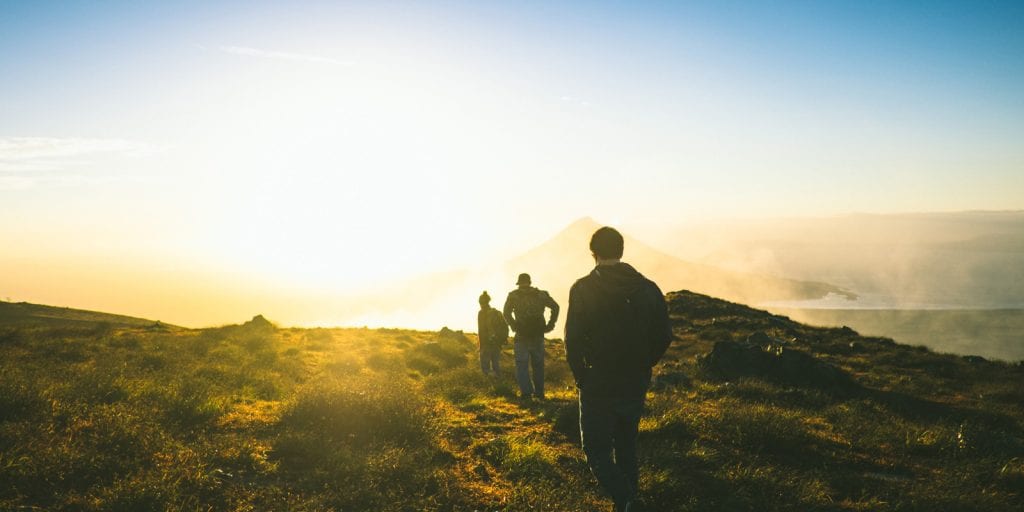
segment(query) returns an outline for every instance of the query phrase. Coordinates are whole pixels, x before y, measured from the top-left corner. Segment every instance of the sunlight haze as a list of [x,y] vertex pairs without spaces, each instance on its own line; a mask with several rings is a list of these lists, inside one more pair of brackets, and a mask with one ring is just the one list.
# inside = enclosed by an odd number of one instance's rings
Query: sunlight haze
[[[1024,209],[1024,8],[1013,2],[954,2],[638,3],[333,2],[10,2],[0,9],[0,299],[113,311],[190,326],[238,322],[260,313],[286,324],[325,325],[471,326],[480,289],[503,298],[517,270],[502,267],[585,216],[615,226],[676,257],[708,258],[711,253],[677,236],[682,227],[721,219],[832,218],[856,212],[884,214]],[[459,273],[460,285],[436,301],[465,310],[459,318],[432,318],[386,305],[418,294],[453,279],[447,272]],[[773,262],[748,266],[770,274],[782,268]]]

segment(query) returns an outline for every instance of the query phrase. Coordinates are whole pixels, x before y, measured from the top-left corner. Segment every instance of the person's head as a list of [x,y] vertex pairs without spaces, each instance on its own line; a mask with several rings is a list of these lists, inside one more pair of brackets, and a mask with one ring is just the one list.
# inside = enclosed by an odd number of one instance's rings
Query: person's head
[[516,284],[521,287],[525,286],[527,287],[531,285],[531,278],[529,274],[525,273],[521,273],[518,277]]
[[482,308],[486,308],[489,306],[490,300],[491,299],[487,291],[483,291],[483,292],[479,297],[479,303],[481,307]]
[[601,262],[611,262],[618,261],[622,256],[624,248],[624,240],[621,234],[615,228],[604,226],[595,231],[591,238],[589,247],[596,261]]

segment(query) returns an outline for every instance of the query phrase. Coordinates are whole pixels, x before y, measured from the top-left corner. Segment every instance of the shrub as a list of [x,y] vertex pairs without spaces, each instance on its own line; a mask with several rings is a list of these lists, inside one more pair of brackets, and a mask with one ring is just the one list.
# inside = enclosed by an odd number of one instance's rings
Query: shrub
[[383,441],[398,443],[416,443],[426,440],[429,427],[429,403],[403,380],[365,375],[358,375],[317,382],[300,391],[297,396],[286,408],[282,417],[282,423],[286,428],[320,434],[330,439],[361,443]]
[[15,375],[4,371],[0,376],[0,422],[15,421],[32,417],[41,410],[45,404],[38,391],[33,387],[20,375]]
[[407,350],[406,357],[406,365],[425,374],[434,373],[442,369],[448,369],[467,364],[468,360],[467,356],[472,346],[457,339],[449,337],[443,337],[438,341],[419,345]]
[[[402,368],[403,364],[401,355],[399,353],[380,350],[369,355],[366,360],[367,365],[374,370],[389,371],[394,371]],[[346,362],[343,373],[350,373],[358,369],[359,364],[357,359],[353,358],[347,361],[340,360],[332,364],[332,368],[344,362]]]
[[64,395],[68,401],[77,402],[83,402],[89,404],[110,404],[127,399],[129,395],[127,381],[123,376],[114,374],[113,368],[95,368],[82,373],[69,382]]
[[8,344],[14,345],[20,343],[24,340],[25,336],[22,330],[17,328],[4,328],[0,330],[0,346]]
[[720,415],[712,429],[726,442],[750,453],[764,453],[791,459],[799,459],[806,456],[806,450],[813,445],[815,441],[801,421],[801,415],[790,410],[759,404],[741,406],[737,403],[723,404]]
[[321,328],[312,329],[306,330],[304,334],[304,338],[310,350],[324,350],[332,344],[334,343],[334,336],[330,330]]
[[142,344],[138,336],[132,335],[121,335],[118,336],[107,338],[106,343],[110,348],[121,348],[129,350],[136,350],[140,348]]
[[557,457],[555,452],[549,445],[538,439],[522,437],[513,437],[508,440],[508,448],[502,461],[502,465],[511,479],[548,479],[557,478],[558,474],[557,467]]
[[197,428],[210,426],[213,420],[221,414],[223,408],[221,403],[213,397],[212,390],[203,382],[196,380],[187,380],[170,386],[158,388],[152,392],[156,400],[156,407],[161,411],[166,422],[183,430],[190,431]]
[[491,387],[491,378],[485,375],[477,368],[463,367],[432,375],[425,385],[432,391],[437,391],[448,400],[454,403],[462,403],[467,402],[476,397],[483,396]]
[[287,405],[280,421],[281,431],[274,443],[270,458],[291,480],[292,487],[318,495],[324,503],[312,509],[359,510],[437,510],[436,494],[448,490],[437,481],[444,478],[437,467],[441,451],[433,441],[434,421],[430,402],[404,378],[398,375],[368,372],[356,375],[330,376],[306,386]]
[[258,352],[272,350],[276,338],[272,332],[256,331],[242,331],[237,337],[237,342],[251,352]]

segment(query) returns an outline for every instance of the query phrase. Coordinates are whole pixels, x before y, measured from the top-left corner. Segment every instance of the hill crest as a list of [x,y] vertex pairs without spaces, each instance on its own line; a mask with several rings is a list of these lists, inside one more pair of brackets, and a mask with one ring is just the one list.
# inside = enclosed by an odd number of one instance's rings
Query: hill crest
[[156,325],[173,326],[157,321],[117,314],[64,307],[36,304],[25,302],[0,302],[0,325],[23,327],[34,326],[70,326],[105,323],[115,327],[147,327]]

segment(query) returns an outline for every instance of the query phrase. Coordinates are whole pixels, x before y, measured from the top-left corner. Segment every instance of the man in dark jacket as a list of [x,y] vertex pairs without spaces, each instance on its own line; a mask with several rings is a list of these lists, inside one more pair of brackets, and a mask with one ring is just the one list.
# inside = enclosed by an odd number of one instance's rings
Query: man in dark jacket
[[485,290],[479,298],[480,310],[478,314],[478,334],[480,346],[480,357],[481,369],[485,375],[492,372],[495,377],[499,376],[499,362],[502,346],[507,342],[508,332],[508,327],[501,312],[490,306],[490,296]]
[[602,227],[593,234],[589,245],[597,265],[590,274],[578,280],[571,288],[565,331],[567,358],[579,391],[581,440],[588,464],[600,484],[613,498],[616,512],[638,510],[638,464],[636,446],[639,423],[653,367],[665,353],[671,340],[671,331],[664,297],[657,286],[629,265],[620,261],[624,243],[622,235],[611,227]]
[[[518,288],[509,293],[503,309],[504,316],[511,329],[515,331],[514,344],[514,353],[517,381],[520,388],[520,399],[535,398],[541,400],[545,399],[544,388],[544,334],[553,330],[559,313],[559,306],[547,292],[531,286],[531,278],[527,273],[519,274],[517,282]],[[545,309],[551,309],[550,319],[545,321],[544,314]],[[529,367],[533,369],[533,377],[531,382]]]

